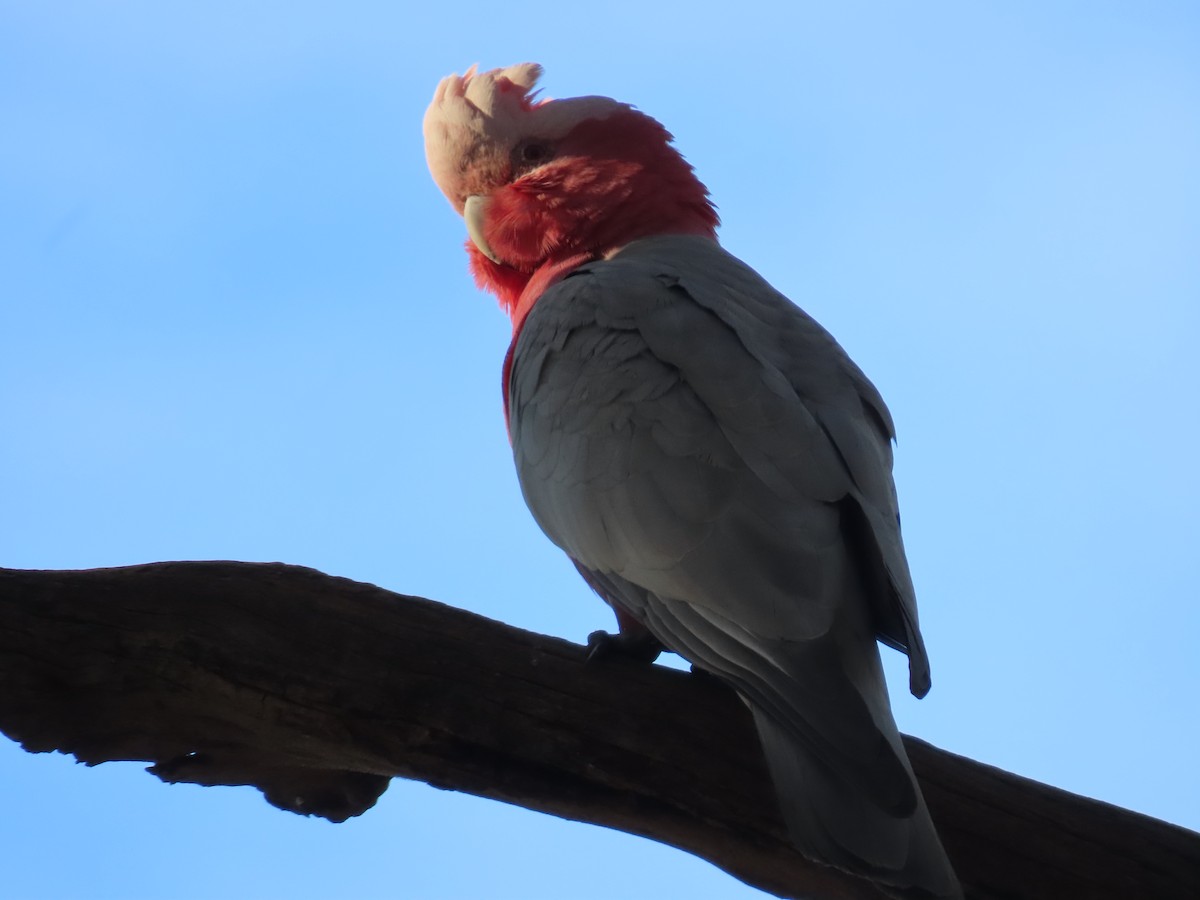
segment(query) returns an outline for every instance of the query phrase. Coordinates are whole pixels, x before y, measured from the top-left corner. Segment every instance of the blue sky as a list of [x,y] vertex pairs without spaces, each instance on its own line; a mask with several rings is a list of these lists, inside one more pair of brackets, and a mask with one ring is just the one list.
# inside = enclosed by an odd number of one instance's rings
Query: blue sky
[[[461,2],[452,13],[385,3],[130,3],[0,2],[0,565],[72,569],[171,559],[279,560],[442,600],[523,627],[579,640],[610,617],[527,516],[514,479],[500,410],[499,373],[509,325],[466,276],[462,225],[427,177],[419,120],[439,77],[472,64],[544,63],[548,96],[615,95],[664,121],[715,196],[726,245],[829,327],[881,389],[898,423],[897,479],[935,685],[924,702],[906,696],[900,657],[885,653],[901,729],[971,758],[1190,827],[1200,828],[1196,565],[1200,364],[1200,14],[1191,3],[609,4],[582,14]],[[29,755],[0,741],[5,882],[12,898],[556,898],[761,896],[702,862],[657,844],[407,782],[395,782],[373,812],[339,827],[274,811],[251,790],[165,787],[130,763],[86,769],[61,756]]]

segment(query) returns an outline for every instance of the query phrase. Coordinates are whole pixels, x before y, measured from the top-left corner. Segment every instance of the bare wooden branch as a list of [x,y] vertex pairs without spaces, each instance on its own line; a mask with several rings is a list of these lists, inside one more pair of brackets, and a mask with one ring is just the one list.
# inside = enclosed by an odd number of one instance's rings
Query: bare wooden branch
[[[586,664],[584,648],[437,604],[298,567],[230,562],[190,562],[83,571],[0,571],[0,729],[33,752],[62,750],[88,763],[144,759],[163,781],[255,785],[279,808],[341,821],[370,809],[392,777],[400,776],[638,834],[685,849],[764,890],[791,897],[874,898],[882,895],[865,881],[806,861],[787,845],[748,714],[736,697],[713,679],[620,661]],[[979,764],[907,737],[908,748],[942,837],[971,898],[1192,898],[1200,896],[1200,835]]]

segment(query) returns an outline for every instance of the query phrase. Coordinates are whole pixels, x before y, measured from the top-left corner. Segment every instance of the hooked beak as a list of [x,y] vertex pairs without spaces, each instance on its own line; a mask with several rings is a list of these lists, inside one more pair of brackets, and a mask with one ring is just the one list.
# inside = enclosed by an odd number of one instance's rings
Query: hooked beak
[[463,215],[470,240],[483,255],[496,264],[502,264],[501,260],[494,254],[486,240],[483,231],[485,218],[490,199],[484,195],[472,195],[467,197],[464,204]]

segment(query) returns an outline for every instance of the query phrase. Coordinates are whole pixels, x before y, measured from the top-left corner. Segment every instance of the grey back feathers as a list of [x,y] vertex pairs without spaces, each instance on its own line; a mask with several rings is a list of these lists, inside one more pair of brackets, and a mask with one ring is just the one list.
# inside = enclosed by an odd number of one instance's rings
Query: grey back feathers
[[911,690],[920,697],[929,689],[929,670],[901,536],[891,471],[893,422],[878,392],[829,334],[754,272],[705,237],[668,236],[635,241],[607,260],[583,265],[545,292],[530,312],[517,339],[509,385],[510,431],[523,494],[540,527],[580,566],[609,602],[640,620],[665,646],[735,686],[753,710],[785,818],[800,849],[815,859],[875,878],[905,896],[959,896],[957,883],[930,821],[892,718],[875,639],[909,653]]

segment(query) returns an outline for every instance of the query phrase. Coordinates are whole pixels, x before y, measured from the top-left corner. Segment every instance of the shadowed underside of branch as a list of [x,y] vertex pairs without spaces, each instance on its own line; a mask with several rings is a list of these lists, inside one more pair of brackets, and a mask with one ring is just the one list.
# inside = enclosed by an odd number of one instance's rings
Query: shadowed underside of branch
[[[368,810],[396,776],[646,836],[703,857],[748,883],[785,897],[878,898],[880,892],[862,880],[803,860],[786,842],[748,712],[732,693],[712,679],[619,660],[586,665],[584,647],[514,628],[440,604],[294,566],[229,562],[182,562],[82,571],[0,570],[0,729],[32,752],[61,750],[89,763],[144,759],[164,782],[255,785],[278,808],[340,821]],[[906,745],[942,838],[970,898],[1192,898],[1200,896],[1200,835],[1152,819],[1039,784],[906,738]]]

